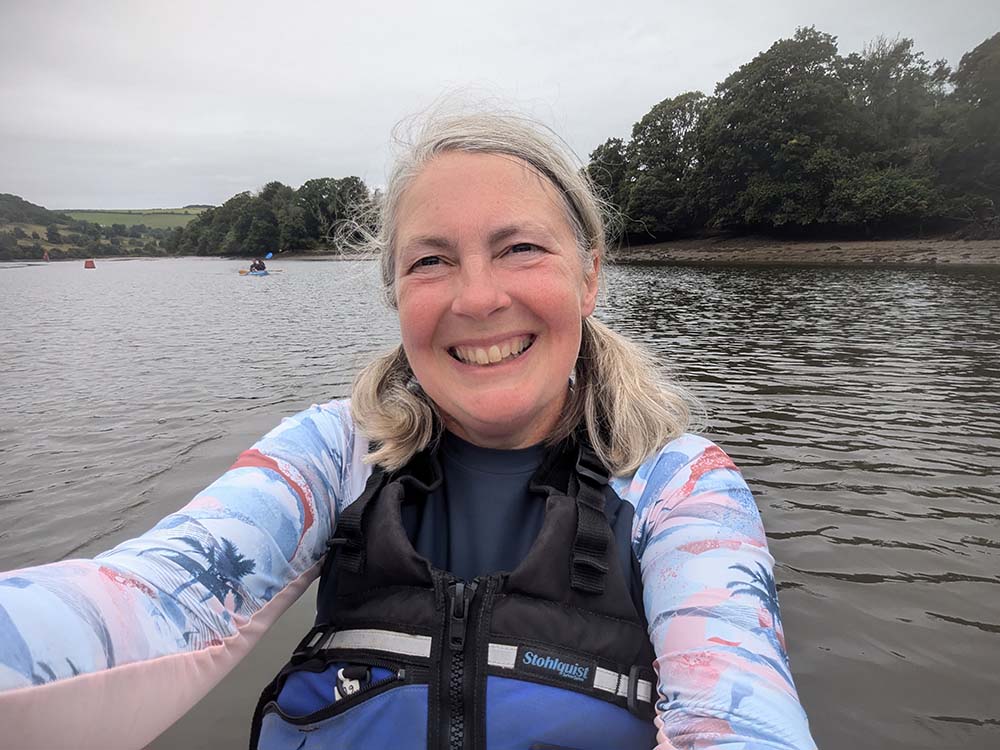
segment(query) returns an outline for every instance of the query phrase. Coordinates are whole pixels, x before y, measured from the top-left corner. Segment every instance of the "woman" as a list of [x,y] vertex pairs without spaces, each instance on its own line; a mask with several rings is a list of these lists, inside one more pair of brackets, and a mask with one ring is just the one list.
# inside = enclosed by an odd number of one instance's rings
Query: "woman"
[[349,402],[332,402],[285,420],[189,504],[142,536],[95,558],[15,571],[0,578],[0,718],[12,746],[142,747],[209,691],[320,573],[317,624],[260,699],[251,742],[262,747],[565,747],[814,747],[788,668],[766,541],[751,494],[730,459],[710,442],[683,432],[688,412],[676,389],[659,380],[645,354],[592,318],[606,242],[598,202],[585,176],[549,135],[516,117],[477,115],[431,120],[397,166],[382,197],[380,230],[370,241],[380,253],[387,297],[398,308],[402,345],[361,372]]

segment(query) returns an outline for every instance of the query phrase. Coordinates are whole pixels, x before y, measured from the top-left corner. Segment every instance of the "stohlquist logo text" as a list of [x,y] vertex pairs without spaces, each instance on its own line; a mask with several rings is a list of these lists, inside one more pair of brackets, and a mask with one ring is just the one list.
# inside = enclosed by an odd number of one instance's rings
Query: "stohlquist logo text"
[[527,650],[523,655],[522,660],[524,665],[558,672],[560,676],[581,682],[586,680],[589,675],[590,667],[577,664],[570,664],[550,656],[542,656]]

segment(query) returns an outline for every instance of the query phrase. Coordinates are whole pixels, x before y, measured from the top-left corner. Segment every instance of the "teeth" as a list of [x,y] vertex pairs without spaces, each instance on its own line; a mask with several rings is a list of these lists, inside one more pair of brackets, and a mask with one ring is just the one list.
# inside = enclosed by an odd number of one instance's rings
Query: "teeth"
[[450,350],[453,356],[463,362],[470,364],[486,365],[498,363],[519,356],[534,340],[533,336],[528,335],[505,341],[498,345],[493,345],[488,348],[474,347],[455,347]]

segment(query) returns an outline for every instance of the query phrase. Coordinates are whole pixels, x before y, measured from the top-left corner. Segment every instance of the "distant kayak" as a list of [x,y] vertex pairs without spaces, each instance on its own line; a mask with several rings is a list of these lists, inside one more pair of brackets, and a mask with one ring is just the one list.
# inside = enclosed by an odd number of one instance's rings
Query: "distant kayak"
[[269,275],[269,271],[266,270],[262,271],[249,271],[245,269],[242,269],[239,271],[240,275],[259,276],[265,276]]

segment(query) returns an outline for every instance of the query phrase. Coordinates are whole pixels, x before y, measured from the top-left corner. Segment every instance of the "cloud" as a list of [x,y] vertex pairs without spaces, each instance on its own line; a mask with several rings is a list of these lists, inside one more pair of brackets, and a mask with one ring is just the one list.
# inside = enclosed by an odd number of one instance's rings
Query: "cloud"
[[632,124],[660,100],[694,88],[705,91],[771,43],[808,23],[840,36],[842,50],[852,51],[877,34],[912,36],[930,58],[946,57],[953,62],[1000,26],[1000,4],[970,0],[916,10],[912,2],[771,2],[762,7],[735,2],[512,2],[496,3],[389,1],[365,8],[326,2],[184,2],[163,5],[148,3],[19,3],[5,8],[0,40],[0,152],[0,189],[51,207],[145,207],[219,201],[275,179],[294,185],[312,177],[357,174],[373,185],[383,182],[389,155],[389,134],[396,121],[424,109],[447,91],[471,90],[496,96],[554,126],[582,157],[609,136],[627,136]]

